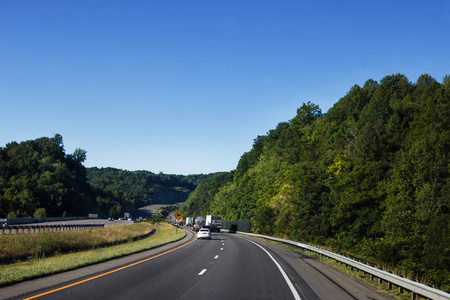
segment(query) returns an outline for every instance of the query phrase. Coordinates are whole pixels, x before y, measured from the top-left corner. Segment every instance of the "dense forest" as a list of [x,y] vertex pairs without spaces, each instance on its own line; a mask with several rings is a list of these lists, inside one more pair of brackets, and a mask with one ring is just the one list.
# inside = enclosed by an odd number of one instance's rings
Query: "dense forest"
[[20,143],[12,142],[0,149],[0,217],[16,217],[47,216],[80,215],[90,211],[95,207],[95,197],[90,186],[87,182],[85,168],[82,164],[86,158],[86,151],[77,148],[73,154],[66,155],[63,146],[63,137],[58,134],[51,138],[45,137]]
[[153,204],[173,204],[186,201],[189,195],[201,181],[213,175],[213,174],[206,175],[202,174],[196,175],[179,175],[165,174],[161,173],[157,174],[147,171],[129,171],[111,168],[87,168],[87,178],[96,195],[96,203],[99,207],[100,211],[105,211],[114,216],[122,216],[124,211],[128,212],[136,216],[139,208]]
[[190,193],[201,181],[213,175],[184,175],[157,174],[147,171],[128,171],[110,168],[85,168],[82,163],[86,160],[86,150],[76,149],[73,154],[65,154],[62,136],[58,134],[51,138],[45,137],[20,143],[12,142],[0,148],[0,218],[27,217],[43,217],[86,216],[90,213],[96,213],[104,216],[111,215],[118,217],[127,212],[136,215],[140,207],[152,204],[171,204],[185,201]]
[[439,286],[450,290],[450,76],[446,76],[441,84],[429,75],[421,75],[415,83],[411,83],[403,74],[384,77],[380,82],[368,80],[363,87],[356,85],[324,115],[318,106],[309,102],[302,105],[293,119],[283,122],[263,136],[258,136],[249,152],[243,154],[234,172],[219,174],[199,185],[182,207],[183,215],[194,215],[210,213],[222,215],[224,220],[250,220],[253,232],[305,241],[364,258],[372,258],[405,273],[412,273],[418,278],[424,277]]

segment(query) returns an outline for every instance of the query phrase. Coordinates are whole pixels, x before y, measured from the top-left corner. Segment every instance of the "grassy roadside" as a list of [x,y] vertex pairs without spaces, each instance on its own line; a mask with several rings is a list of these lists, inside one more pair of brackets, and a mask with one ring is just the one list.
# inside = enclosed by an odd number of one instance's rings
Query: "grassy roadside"
[[73,252],[87,250],[94,248],[124,243],[149,236],[155,230],[152,224],[144,222],[125,226],[114,226],[110,227],[77,231],[46,232],[42,233],[0,235],[0,264],[15,263],[28,260],[31,258],[41,258],[54,256],[56,252],[63,254]]
[[156,224],[157,233],[147,238],[134,242],[104,248],[100,248],[81,252],[66,254],[61,254],[48,258],[33,258],[27,261],[4,265],[0,265],[0,287],[26,280],[70,270],[101,262],[150,249],[178,240],[184,237],[186,233],[182,230],[176,231],[176,228],[171,225],[164,223]]

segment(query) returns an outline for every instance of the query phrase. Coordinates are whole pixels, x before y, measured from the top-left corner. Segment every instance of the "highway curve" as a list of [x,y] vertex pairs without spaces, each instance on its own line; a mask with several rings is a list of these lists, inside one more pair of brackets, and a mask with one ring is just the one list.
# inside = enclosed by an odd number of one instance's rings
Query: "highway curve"
[[238,235],[223,233],[213,233],[213,240],[196,240],[194,234],[189,231],[186,238],[178,242],[124,258],[73,271],[26,282],[0,289],[0,299],[7,299],[176,299],[331,299],[335,300],[346,299],[391,299],[372,288],[354,280],[314,259],[298,253],[281,245]]

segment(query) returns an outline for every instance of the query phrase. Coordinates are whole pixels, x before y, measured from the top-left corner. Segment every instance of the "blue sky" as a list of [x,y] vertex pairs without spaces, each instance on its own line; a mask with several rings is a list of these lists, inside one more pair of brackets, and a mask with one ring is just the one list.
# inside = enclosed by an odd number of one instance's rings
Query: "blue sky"
[[303,102],[314,102],[325,112],[343,97],[354,84],[363,85],[368,78],[379,81],[386,75],[401,73],[414,83],[421,74],[428,73],[441,83],[445,75],[450,74],[450,1],[383,1],[254,1],[210,0],[206,1],[60,0],[1,0],[0,8],[0,148],[12,141],[20,142],[59,133],[63,136],[66,153],[72,153],[77,147],[87,151],[86,167],[112,167],[129,170],[144,170],[174,174],[194,174],[234,170],[242,154],[251,149],[254,138],[275,128],[278,123],[292,119]]

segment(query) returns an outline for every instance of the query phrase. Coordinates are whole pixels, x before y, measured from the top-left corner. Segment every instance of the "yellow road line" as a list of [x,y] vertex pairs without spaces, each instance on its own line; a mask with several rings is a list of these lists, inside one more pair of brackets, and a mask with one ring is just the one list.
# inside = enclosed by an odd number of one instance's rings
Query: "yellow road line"
[[182,248],[194,242],[197,238],[196,234],[194,232],[194,240],[191,241],[185,244],[173,249],[169,250],[165,252],[151,257],[134,263],[114,270],[80,281],[52,290],[37,295],[30,297],[22,299],[25,300],[33,299],[59,291],[65,289],[84,283],[104,276],[123,270],[142,263],[153,259],[169,253]]

